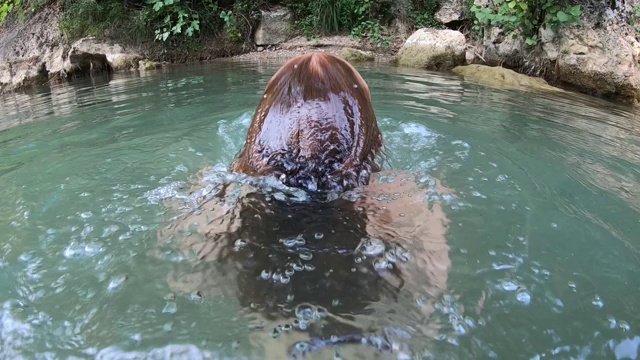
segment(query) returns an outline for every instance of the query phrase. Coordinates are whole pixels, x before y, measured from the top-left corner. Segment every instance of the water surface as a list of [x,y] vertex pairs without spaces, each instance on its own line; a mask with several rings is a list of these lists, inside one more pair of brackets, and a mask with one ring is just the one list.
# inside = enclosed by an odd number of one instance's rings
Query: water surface
[[[376,323],[367,322],[367,331],[381,336],[393,332],[393,342],[401,351],[386,356],[391,359],[406,353],[414,358],[489,359],[620,359],[637,359],[640,342],[640,134],[637,116],[631,109],[580,95],[540,94],[487,88],[451,75],[374,65],[358,67],[370,87],[391,168],[415,175],[425,186],[424,194],[447,215],[445,282],[435,293],[415,278],[395,294],[361,306]],[[235,288],[212,295],[175,283],[194,270],[187,250],[159,236],[175,212],[166,201],[186,199],[191,185],[203,169],[213,167],[219,176],[242,145],[253,111],[278,63],[224,62],[177,67],[145,74],[118,75],[109,81],[90,79],[27,94],[5,94],[0,102],[0,231],[4,239],[0,244],[0,358],[153,358],[171,355],[175,358],[259,358],[266,341],[291,346],[294,332],[256,343],[254,334],[272,332],[272,328],[255,328],[256,317]],[[359,323],[359,317],[328,309],[332,315]],[[337,347],[345,359],[351,346]],[[408,251],[419,254],[421,249],[405,244]],[[313,217],[302,210],[290,215]],[[342,294],[317,294],[331,299]],[[436,180],[447,190],[432,187]]]

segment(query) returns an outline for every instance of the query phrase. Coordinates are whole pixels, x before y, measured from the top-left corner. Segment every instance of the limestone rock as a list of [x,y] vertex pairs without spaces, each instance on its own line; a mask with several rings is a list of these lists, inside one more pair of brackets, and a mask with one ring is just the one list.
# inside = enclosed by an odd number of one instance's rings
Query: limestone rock
[[490,63],[505,63],[511,66],[518,61],[519,57],[528,53],[524,37],[517,31],[513,31],[509,33],[505,33],[503,29],[494,27],[486,30],[482,39],[483,57]]
[[143,57],[137,53],[125,51],[123,47],[117,44],[110,44],[99,41],[93,37],[86,37],[75,42],[71,47],[77,51],[92,54],[104,54],[107,60],[110,64],[113,70],[122,70],[137,69],[139,61],[143,59]]
[[356,49],[345,47],[340,52],[340,56],[346,60],[350,62],[362,62],[373,61],[376,59],[372,53],[363,51]]
[[439,21],[444,24],[450,23],[454,21],[461,20],[463,15],[463,0],[444,0],[439,10],[435,14],[435,18]]
[[277,8],[273,11],[262,11],[262,17],[255,34],[255,42],[257,46],[266,45],[274,45],[283,43],[290,37],[290,29],[291,13],[285,8]]
[[494,67],[482,65],[475,64],[471,65],[454,67],[453,72],[467,78],[475,80],[480,83],[499,88],[524,89],[555,91],[563,91],[555,87],[549,85],[544,79],[532,77],[518,73],[512,70],[497,66]]
[[162,64],[158,62],[154,61],[146,60],[140,60],[138,64],[138,69],[142,71],[156,69],[162,66]]
[[11,58],[6,60],[0,64],[0,89],[5,90],[10,90],[46,82],[47,80],[45,64],[40,57],[35,56],[28,58]]
[[556,75],[559,81],[575,86],[585,92],[606,96],[611,96],[626,102],[640,102],[640,73],[633,45],[628,43],[622,36],[602,30],[595,30],[583,27],[579,28],[569,28],[558,36],[557,45],[559,49],[556,62]]
[[407,40],[396,56],[396,63],[401,66],[421,68],[429,70],[449,70],[456,66],[465,64],[466,60],[466,43],[464,35],[458,31],[450,30],[441,30],[422,28],[413,33]]

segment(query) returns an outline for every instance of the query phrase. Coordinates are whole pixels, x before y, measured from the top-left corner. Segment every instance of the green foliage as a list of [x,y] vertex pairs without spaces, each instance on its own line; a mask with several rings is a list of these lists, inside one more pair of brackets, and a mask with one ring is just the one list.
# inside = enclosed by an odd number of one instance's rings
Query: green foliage
[[113,1],[83,0],[67,0],[62,3],[63,13],[59,22],[60,29],[72,39],[78,38],[89,35],[92,36],[101,36],[108,32],[120,23],[126,22],[124,19],[126,15],[125,8],[121,2]]
[[26,15],[27,15],[41,9],[41,8],[52,0],[0,0],[0,26],[4,24],[7,19],[12,18],[16,18],[22,21]]
[[582,24],[580,17],[582,13],[580,5],[576,5],[572,6],[559,4],[557,0],[494,0],[485,7],[474,5],[471,9],[475,17],[473,30],[480,31],[486,26],[502,27],[507,33],[513,31],[520,31],[522,36],[525,36],[525,41],[528,45],[532,46],[537,44],[539,40],[537,34],[540,28],[548,28],[557,33],[559,26],[570,24]]
[[443,28],[442,24],[435,18],[435,14],[439,7],[438,1],[430,0],[424,1],[418,1],[412,5],[413,9],[411,16],[413,21],[413,25],[418,28]]
[[184,3],[179,0],[147,0],[147,4],[151,5],[156,17],[162,19],[155,31],[155,39],[165,42],[171,36],[182,34],[188,37],[191,37],[200,30],[200,18],[198,13],[192,10]]
[[635,2],[632,7],[631,12],[631,13],[628,17],[628,22],[633,28],[635,32],[635,37],[640,37],[640,2]]
[[372,42],[378,46],[389,46],[391,40],[384,34],[388,31],[384,25],[390,20],[392,0],[284,0],[284,4],[289,8],[293,15],[295,27],[304,34],[307,39],[315,38],[320,35],[328,35],[340,33],[347,33],[360,40]]
[[353,29],[351,35],[356,38],[361,39],[366,39],[371,42],[375,44],[378,48],[382,46],[389,47],[390,45],[390,39],[382,33],[386,30],[379,22],[370,20],[366,20],[361,23]]
[[8,15],[13,11],[20,6],[21,2],[21,0],[0,0],[0,25],[2,25],[5,21]]
[[317,21],[317,25],[320,31],[324,34],[333,34],[338,32],[340,28],[340,11],[341,3],[337,0],[318,0],[318,6],[316,15]]
[[238,42],[242,40],[242,35],[237,26],[237,20],[232,11],[223,11],[220,13],[220,17],[225,22],[224,28],[230,39],[234,41]]

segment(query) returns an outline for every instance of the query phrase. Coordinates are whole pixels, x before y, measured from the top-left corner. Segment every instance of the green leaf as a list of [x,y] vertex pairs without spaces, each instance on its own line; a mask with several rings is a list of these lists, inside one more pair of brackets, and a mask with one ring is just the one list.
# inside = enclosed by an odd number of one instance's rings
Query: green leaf
[[522,10],[527,10],[528,8],[528,6],[526,2],[520,2],[519,5]]
[[569,20],[569,15],[562,11],[558,11],[557,16],[558,20],[561,22],[565,22]]
[[162,41],[166,41],[166,40],[170,34],[168,33],[170,32],[164,32],[162,35]]
[[517,2],[514,0],[513,0],[508,3],[508,7],[512,9],[515,8],[516,4],[517,6]]
[[571,15],[575,16],[576,17],[580,16],[582,13],[580,6],[581,5],[574,5],[576,6],[572,6],[569,11]]
[[158,12],[162,9],[163,5],[164,4],[160,1],[157,2],[156,1],[153,7],[153,10],[157,12]]
[[477,12],[476,14],[476,18],[480,20],[481,20],[487,17],[487,13],[483,12]]

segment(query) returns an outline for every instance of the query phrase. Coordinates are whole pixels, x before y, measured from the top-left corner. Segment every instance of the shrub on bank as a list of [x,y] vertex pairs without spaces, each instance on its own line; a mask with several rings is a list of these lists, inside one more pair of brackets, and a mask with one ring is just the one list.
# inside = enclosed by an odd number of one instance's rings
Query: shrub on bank
[[[44,7],[55,3],[59,5],[62,12],[60,28],[70,41],[88,35],[110,38],[131,43],[158,41],[164,45],[188,44],[190,39],[198,39],[204,36],[223,34],[232,42],[247,43],[258,23],[261,9],[267,9],[275,5],[286,6],[293,14],[294,31],[310,38],[325,35],[346,34],[379,46],[389,46],[391,33],[400,29],[409,32],[422,27],[444,27],[436,19],[435,15],[440,6],[440,0],[56,0],[0,0],[0,26],[9,19],[20,20]],[[628,24],[640,30],[640,4],[630,0],[613,2],[594,0],[464,0],[464,20],[455,25],[480,37],[487,26],[503,28],[507,32],[513,31],[525,37],[528,44],[535,45],[539,40],[536,35],[541,27],[557,30],[561,25],[581,23],[584,16],[622,16]]]

